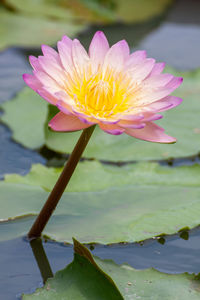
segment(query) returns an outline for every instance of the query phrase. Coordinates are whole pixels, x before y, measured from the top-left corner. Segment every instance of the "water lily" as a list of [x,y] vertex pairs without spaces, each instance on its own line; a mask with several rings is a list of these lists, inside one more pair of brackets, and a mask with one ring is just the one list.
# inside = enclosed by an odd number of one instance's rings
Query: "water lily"
[[153,142],[168,143],[174,143],[176,139],[165,134],[163,129],[153,122],[163,117],[158,113],[172,108],[180,104],[182,99],[169,95],[182,83],[182,78],[171,75],[162,73],[165,63],[156,63],[154,59],[146,57],[146,51],[136,51],[130,54],[129,46],[125,40],[119,41],[110,48],[106,38],[103,32],[97,31],[91,42],[88,53],[77,39],[72,40],[65,35],[57,44],[58,52],[49,46],[43,45],[42,48],[43,56],[36,57],[30,56],[30,62],[33,68],[33,75],[27,74],[23,76],[25,82],[42,97],[49,102],[59,108],[60,112],[50,121],[49,126],[56,131],[75,131],[83,129],[96,124],[105,132],[115,135],[125,133],[136,138]]

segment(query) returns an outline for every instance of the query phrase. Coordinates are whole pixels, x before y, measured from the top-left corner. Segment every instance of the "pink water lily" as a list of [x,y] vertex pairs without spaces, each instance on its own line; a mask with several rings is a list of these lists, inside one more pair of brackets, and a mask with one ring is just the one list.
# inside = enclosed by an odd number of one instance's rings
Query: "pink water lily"
[[152,122],[159,119],[163,116],[157,113],[173,108],[181,103],[182,99],[169,95],[182,83],[182,78],[171,75],[162,73],[165,63],[156,63],[154,59],[146,57],[146,51],[136,51],[130,54],[129,47],[125,40],[119,41],[110,48],[106,38],[103,32],[98,31],[94,36],[90,45],[88,53],[77,39],[72,40],[65,35],[57,44],[58,52],[49,46],[43,45],[42,48],[43,56],[36,57],[30,56],[30,62],[33,68],[33,75],[27,74],[23,75],[24,81],[43,98],[59,108],[60,112],[50,121],[49,125],[53,130],[67,132],[80,130],[96,124],[104,131],[110,134],[117,135],[124,133],[136,138],[152,142],[167,143],[172,143],[177,140],[173,137],[169,136],[164,133],[164,129]]

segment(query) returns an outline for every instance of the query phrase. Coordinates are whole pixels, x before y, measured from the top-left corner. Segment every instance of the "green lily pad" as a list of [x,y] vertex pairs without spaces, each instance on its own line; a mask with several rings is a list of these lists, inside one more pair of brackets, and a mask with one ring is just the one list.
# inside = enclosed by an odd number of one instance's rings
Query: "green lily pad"
[[89,250],[78,242],[79,241],[74,240],[74,260],[71,264],[66,267],[64,272],[62,271],[58,272],[53,280],[47,280],[47,287],[51,292],[46,296],[46,288],[39,289],[32,295],[24,295],[21,299],[35,299],[37,296],[40,299],[78,299],[91,299],[96,300],[100,299],[119,300],[123,300],[123,298],[112,279],[105,273],[100,268],[96,263],[91,254]]
[[[200,79],[200,70],[185,73],[177,72],[172,70],[172,73],[184,77],[183,85],[179,88],[175,94],[184,99],[183,103],[176,108],[164,113],[164,118],[156,123],[164,127],[167,133],[178,138],[177,143],[172,145],[151,143],[135,139],[125,134],[118,136],[114,136],[107,134],[96,128],[90,141],[84,153],[84,157],[112,161],[151,160],[165,159],[173,157],[183,157],[196,154],[200,149],[200,129],[198,112],[200,107],[200,87],[199,83]],[[48,121],[44,127],[44,123],[46,116],[44,112],[43,121],[37,122],[35,116],[36,109],[41,116],[40,110],[40,104],[43,105],[46,112],[45,104],[47,105],[45,101],[41,99],[41,103],[39,104],[39,98],[36,93],[29,89],[26,93],[27,97],[24,96],[24,92],[19,93],[17,97],[12,102],[4,104],[2,107],[5,112],[1,119],[5,123],[14,131],[14,139],[26,147],[36,148],[43,143],[50,149],[62,153],[70,153],[72,150],[81,132],[65,133],[52,132],[47,127]],[[48,120],[52,118],[58,111],[56,107],[50,106]],[[38,135],[38,142],[36,136],[33,144],[30,133],[35,131],[40,132]],[[20,107],[13,113],[14,108],[20,103]],[[34,109],[29,109],[31,105]],[[24,130],[25,126],[29,130]],[[44,133],[45,137],[41,138]]]
[[[48,112],[48,105],[46,101],[42,101],[39,95],[34,92],[30,92],[30,90],[27,86],[14,100],[5,102],[1,107],[7,112],[0,119],[9,126],[13,131],[13,136],[12,136],[15,141],[20,141],[23,146],[31,148],[38,148],[44,144],[45,140],[44,130],[45,120],[47,116]],[[33,124],[35,124],[33,129]]]
[[26,15],[18,13],[10,12],[0,7],[0,50],[5,49],[3,48],[14,46],[33,47],[38,46],[42,44],[54,44],[65,34],[72,36],[85,29],[84,25],[75,23],[70,20],[62,21],[62,20],[58,22],[54,20],[43,17],[41,18],[37,16]]
[[[86,162],[79,163],[71,181],[70,181],[66,192],[72,192],[99,191],[111,187],[116,187],[127,185],[141,185],[178,186],[187,187],[185,186],[196,187],[200,187],[200,167],[198,163],[192,166],[182,166],[174,168],[162,166],[156,163],[151,162],[147,163],[145,162],[133,164],[129,164],[123,167],[119,167],[102,164],[97,161],[84,161]],[[24,184],[31,186],[40,186],[46,191],[51,191],[61,172],[62,168],[47,167],[41,164],[34,164],[28,174],[24,176],[17,174],[9,174],[5,175],[5,183]]]
[[111,300],[124,299],[133,299],[172,300],[178,299],[187,300],[189,299],[194,300],[199,300],[199,292],[200,286],[198,278],[197,276],[187,274],[171,275],[161,273],[153,269],[149,269],[140,271],[133,268],[128,265],[118,265],[110,260],[102,260],[98,258],[93,258],[89,250],[75,240],[74,249],[75,253],[73,262],[64,269],[56,273],[54,278],[48,280],[43,288],[39,288],[31,295],[23,295],[22,300],[29,300],[35,299],[44,300],[51,300],[64,299],[69,300],[73,299],[82,300],[97,300],[107,299]]
[[[133,242],[142,240],[162,234],[173,234],[185,227],[192,228],[200,224],[200,187],[199,183],[200,165],[173,168],[165,167],[152,163],[133,164],[122,167],[104,166],[97,162],[80,163],[70,183],[69,188],[63,195],[53,216],[45,229],[44,234],[55,240],[65,242],[71,242],[71,236],[76,236],[80,241],[85,243],[94,242],[102,243]],[[0,221],[1,219],[0,229],[6,220],[24,216],[35,215],[39,212],[48,195],[47,191],[51,189],[58,175],[59,170],[49,169],[36,165],[32,170],[30,174],[24,177],[16,176],[7,176],[5,181],[0,183],[1,194],[0,199]],[[19,219],[17,235],[23,234],[29,230],[29,221],[20,228]]]

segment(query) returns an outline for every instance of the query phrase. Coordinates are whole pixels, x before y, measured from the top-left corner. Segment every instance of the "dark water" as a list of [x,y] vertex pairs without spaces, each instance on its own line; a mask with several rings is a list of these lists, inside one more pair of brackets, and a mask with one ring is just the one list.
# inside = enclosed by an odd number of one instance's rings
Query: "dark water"
[[[162,272],[176,274],[185,272],[198,274],[200,271],[200,260],[199,256],[200,250],[200,227],[189,232],[185,232],[164,238],[148,240],[142,243],[103,245],[91,245],[89,247],[93,254],[103,259],[112,259],[118,264],[127,263],[131,266],[137,269],[143,269],[152,267]],[[0,294],[0,299],[5,300],[9,300],[20,299],[21,293],[30,293],[44,284],[30,245],[25,238],[18,238],[12,240],[0,243],[0,281],[1,285]],[[53,242],[42,242],[53,273],[63,268],[73,260],[73,250],[72,246]]]
[[28,171],[33,163],[41,163],[45,164],[46,160],[46,159],[36,152],[25,148],[11,140],[11,132],[4,125],[0,124],[0,144],[1,142],[0,151],[0,179],[2,179],[4,175],[4,174],[11,173],[19,173],[22,175],[28,172]]
[[[187,70],[200,67],[200,0],[178,0],[172,8],[160,18],[138,25],[119,25],[104,27],[92,28],[80,36],[80,40],[87,46],[92,35],[97,29],[104,30],[111,44],[124,38],[128,41],[132,49],[138,48],[147,50],[149,55],[161,61],[165,61],[170,65],[182,70]],[[178,273],[187,272],[196,274],[200,272],[200,228],[181,234],[182,238],[178,235],[170,236],[165,239],[146,241],[142,244],[122,244],[106,246],[96,244],[92,253],[100,257],[112,259],[117,263],[127,263],[138,269],[153,267],[160,271],[168,273]],[[13,300],[20,297],[21,293],[32,293],[36,287],[42,286],[42,279],[29,243],[24,238],[18,238],[8,241],[0,242],[0,300]],[[43,149],[39,153],[22,147],[11,140],[11,133],[4,125],[0,124],[0,179],[6,173],[15,173],[24,174],[29,171],[31,164],[38,162],[50,165],[64,163],[58,157],[54,157],[54,153]],[[0,103],[11,99],[24,85],[20,75],[31,70],[27,60],[29,54],[40,53],[39,50],[23,49],[14,48],[0,53]],[[73,247],[57,243],[49,242],[43,244],[53,272],[63,268],[73,260]],[[161,163],[173,165],[188,165],[199,161],[199,156],[173,160]]]

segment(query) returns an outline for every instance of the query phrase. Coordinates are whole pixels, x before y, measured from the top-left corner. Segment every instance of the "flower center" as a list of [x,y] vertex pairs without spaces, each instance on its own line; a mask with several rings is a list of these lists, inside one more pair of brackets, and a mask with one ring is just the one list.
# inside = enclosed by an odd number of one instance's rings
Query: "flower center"
[[99,118],[107,118],[112,117],[117,114],[122,113],[130,109],[131,105],[130,96],[132,96],[132,93],[130,93],[130,85],[131,79],[127,77],[125,73],[115,73],[112,71],[107,70],[107,72],[98,72],[89,76],[84,76],[80,79],[73,80],[74,85],[70,85],[70,89],[68,89],[68,94],[74,99],[77,109],[87,115]]

